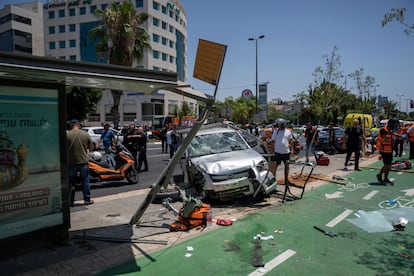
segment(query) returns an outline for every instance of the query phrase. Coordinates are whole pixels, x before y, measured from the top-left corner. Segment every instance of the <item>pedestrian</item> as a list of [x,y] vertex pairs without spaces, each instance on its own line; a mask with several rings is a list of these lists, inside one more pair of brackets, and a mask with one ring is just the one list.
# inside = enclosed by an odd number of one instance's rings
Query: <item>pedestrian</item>
[[394,133],[395,138],[394,149],[395,153],[395,157],[400,157],[402,156],[404,140],[404,135],[403,137],[404,131],[402,126],[401,123],[400,123]]
[[175,130],[175,126],[173,126],[167,131],[166,136],[166,140],[169,147],[170,153],[170,158],[171,160],[178,147],[179,143],[179,138]]
[[414,124],[411,124],[409,128],[407,129],[408,141],[410,145],[410,148],[409,159],[414,159]]
[[87,205],[95,203],[91,198],[90,185],[89,175],[88,154],[88,150],[92,150],[94,147],[92,139],[89,134],[81,129],[80,125],[78,120],[72,119],[70,123],[71,130],[67,132],[67,155],[68,169],[69,185],[69,189],[71,193],[70,203],[72,208],[74,206],[75,196],[75,188],[77,176],[78,172],[82,183],[84,204]]
[[276,165],[273,173],[276,178],[277,167],[283,162],[284,166],[284,172],[285,182],[286,188],[290,183],[288,178],[289,174],[289,161],[292,155],[293,159],[294,152],[293,145],[293,135],[291,131],[286,128],[287,123],[285,119],[280,118],[275,121],[276,127],[273,132],[271,139],[272,146],[275,157]]
[[137,136],[138,134],[137,142],[138,162],[137,171],[140,172],[141,170],[142,164],[144,164],[144,170],[141,171],[148,171],[148,165],[146,153],[147,147],[147,136],[144,131],[143,127],[138,127]]
[[167,153],[167,149],[168,147],[166,138],[166,134],[168,130],[168,126],[166,123],[162,129],[160,135],[162,146],[162,153]]
[[365,138],[363,134],[363,131],[359,124],[359,120],[358,119],[354,119],[353,121],[353,125],[347,127],[344,133],[344,139],[346,142],[346,147],[347,149],[345,161],[345,166],[344,170],[348,170],[347,166],[350,160],[352,154],[354,153],[355,162],[354,163],[354,170],[356,171],[360,171],[359,166],[359,160],[361,152],[362,143],[366,144],[365,143]]
[[309,161],[309,151],[310,153],[310,150],[315,157],[315,143],[318,139],[318,132],[316,127],[312,126],[312,123],[310,122],[309,121],[306,125],[305,133],[306,149],[305,153],[306,159],[306,163],[310,162]]
[[337,152],[335,145],[336,142],[335,131],[334,127],[332,123],[330,123],[328,127],[328,133],[329,135],[328,140],[328,144],[330,149],[330,153],[332,154],[336,154]]
[[129,129],[125,132],[124,139],[124,144],[133,157],[135,162],[135,166],[136,168],[138,163],[137,160],[137,139],[138,137],[134,122],[133,123],[129,125]]
[[[395,126],[396,128],[397,122],[394,118],[387,121],[387,125],[380,129],[377,140],[377,148],[379,151],[383,162],[383,166],[380,171],[376,176],[378,181],[381,183],[389,184],[393,185],[393,182],[389,178],[389,173],[391,170],[391,166],[393,159],[393,153],[394,135],[393,130]],[[384,179],[381,177],[384,173]]]
[[110,126],[107,122],[104,126],[104,130],[98,142],[98,147],[101,142],[102,142],[104,146],[104,150],[106,154],[108,154],[113,150],[116,145],[117,141],[115,133],[110,129]]

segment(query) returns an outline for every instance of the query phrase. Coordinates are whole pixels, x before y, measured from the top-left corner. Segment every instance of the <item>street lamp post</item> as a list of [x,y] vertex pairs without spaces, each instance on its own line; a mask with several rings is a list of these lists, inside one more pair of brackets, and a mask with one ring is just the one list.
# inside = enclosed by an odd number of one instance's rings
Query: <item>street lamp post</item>
[[397,97],[399,97],[399,106],[398,119],[402,118],[401,117],[400,112],[401,114],[401,97],[405,96],[402,94],[397,94]]
[[256,90],[256,115],[258,112],[258,40],[260,39],[262,39],[266,36],[262,35],[258,36],[260,37],[254,38],[250,38],[247,40],[254,41],[255,41],[256,60],[256,84],[255,82]]

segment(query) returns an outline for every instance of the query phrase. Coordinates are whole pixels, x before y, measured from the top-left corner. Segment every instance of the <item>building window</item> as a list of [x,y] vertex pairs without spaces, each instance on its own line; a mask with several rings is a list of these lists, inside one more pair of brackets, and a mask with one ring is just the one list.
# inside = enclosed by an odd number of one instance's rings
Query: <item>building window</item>
[[162,29],[165,30],[167,29],[167,23],[163,21],[162,22]]
[[162,59],[163,61],[167,61],[167,56],[169,56],[165,53],[162,53]]
[[144,6],[143,1],[144,0],[136,0],[135,2],[135,6],[138,8],[143,7]]
[[155,26],[159,26],[159,19],[155,18],[153,18],[153,25]]
[[102,4],[101,6],[101,10],[106,10],[108,8],[108,4]]
[[167,11],[166,6],[162,6],[162,12],[163,14],[167,14]]
[[169,13],[169,17],[172,18],[173,18],[173,13],[170,9]]
[[97,7],[98,6],[94,5],[90,7],[90,13],[93,14],[97,8]]
[[154,1],[153,2],[153,9],[155,10],[159,10],[159,8],[160,4]]
[[49,27],[49,34],[55,34],[55,28],[56,27],[53,26]]
[[174,42],[170,40],[169,42],[169,46],[170,48],[174,48]]
[[59,17],[61,18],[65,17],[65,10],[59,10]]
[[56,43],[54,42],[49,42],[49,49],[54,50],[52,49],[56,49]]
[[48,13],[49,19],[51,19],[55,18],[55,14],[54,11],[49,11]]
[[153,70],[156,71],[160,71],[160,67],[154,66],[153,65]]
[[64,41],[59,41],[59,48],[63,48],[61,49],[66,48],[66,42]]
[[169,61],[170,59],[170,63],[174,63],[174,57],[172,56],[170,56]]
[[82,7],[79,9],[80,15],[85,15],[86,13],[86,8],[84,7]]
[[69,16],[75,16],[76,14],[76,10],[74,8],[70,8],[72,9],[69,9]]
[[154,42],[158,43],[159,41],[159,35],[155,34],[153,34],[153,42]]
[[76,47],[76,40],[70,40],[69,43],[70,47],[72,48]]
[[76,61],[76,55],[71,55],[70,58],[71,61]]
[[153,50],[153,58],[155,59],[159,59],[159,51],[157,51]]
[[59,28],[59,33],[65,33],[65,25],[60,25]]
[[167,38],[163,37],[162,38],[162,43],[163,45],[167,45]]
[[71,32],[75,32],[76,30],[76,24],[70,24],[69,27],[69,31]]
[[59,59],[64,60],[66,60],[66,57],[64,56],[60,56]]
[[170,25],[169,28],[170,33],[174,33],[174,27]]

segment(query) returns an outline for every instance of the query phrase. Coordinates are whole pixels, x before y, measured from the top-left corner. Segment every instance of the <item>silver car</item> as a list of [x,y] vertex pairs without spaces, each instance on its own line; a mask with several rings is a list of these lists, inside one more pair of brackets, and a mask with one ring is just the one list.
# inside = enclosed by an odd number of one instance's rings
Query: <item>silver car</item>
[[227,201],[248,196],[270,194],[276,190],[276,180],[274,176],[268,169],[268,162],[262,155],[250,147],[239,131],[226,127],[215,127],[211,128],[200,129],[188,147],[185,154],[185,162],[184,175],[187,179],[188,183],[192,183],[197,193],[202,196],[223,201]]

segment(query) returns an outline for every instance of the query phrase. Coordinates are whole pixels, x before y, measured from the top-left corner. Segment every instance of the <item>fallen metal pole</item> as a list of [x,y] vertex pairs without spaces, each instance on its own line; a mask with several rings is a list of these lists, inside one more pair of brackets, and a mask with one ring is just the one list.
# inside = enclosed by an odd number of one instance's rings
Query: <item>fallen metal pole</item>
[[130,225],[137,224],[145,211],[156,196],[162,187],[166,187],[169,183],[170,180],[177,165],[184,154],[189,144],[203,124],[211,110],[215,101],[213,97],[210,100],[206,102],[206,105],[196,122],[187,135],[178,149],[175,153],[172,158],[164,169],[159,177],[156,181],[152,186],[151,189],[147,195],[132,217],[129,223]]
[[75,235],[71,238],[75,239],[88,240],[93,240],[110,242],[123,243],[149,243],[154,244],[167,245],[169,241],[150,240],[146,240],[134,238],[128,238],[130,239],[124,238],[104,237],[97,236],[79,235]]

